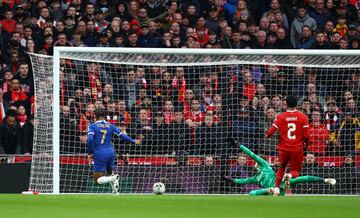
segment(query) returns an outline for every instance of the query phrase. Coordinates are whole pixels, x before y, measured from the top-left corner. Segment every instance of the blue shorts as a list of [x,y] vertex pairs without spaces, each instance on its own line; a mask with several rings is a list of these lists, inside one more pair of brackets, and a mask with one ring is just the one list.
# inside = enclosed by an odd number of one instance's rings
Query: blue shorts
[[114,151],[112,150],[110,151],[94,151],[94,164],[93,171],[96,172],[102,172],[113,171],[115,168],[115,160],[116,156]]

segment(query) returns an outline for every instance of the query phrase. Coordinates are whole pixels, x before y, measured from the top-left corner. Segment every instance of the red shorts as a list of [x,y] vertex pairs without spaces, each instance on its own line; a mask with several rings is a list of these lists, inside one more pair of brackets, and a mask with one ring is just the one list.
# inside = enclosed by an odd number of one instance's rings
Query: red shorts
[[278,154],[280,166],[281,165],[286,167],[289,162],[290,166],[290,171],[296,171],[300,173],[301,171],[304,157],[303,155],[303,151],[289,151],[279,150]]

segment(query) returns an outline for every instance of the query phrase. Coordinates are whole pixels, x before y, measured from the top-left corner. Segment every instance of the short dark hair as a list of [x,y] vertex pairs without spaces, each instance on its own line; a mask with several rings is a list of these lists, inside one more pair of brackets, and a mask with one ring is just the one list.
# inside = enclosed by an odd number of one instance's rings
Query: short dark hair
[[286,103],[287,107],[295,108],[297,105],[297,98],[295,96],[291,95],[290,95],[286,97]]
[[96,118],[105,117],[106,117],[106,113],[107,114],[105,110],[101,108],[97,108],[95,111],[95,114]]
[[6,113],[6,118],[9,117],[16,117],[17,115],[17,111],[12,109],[9,109]]

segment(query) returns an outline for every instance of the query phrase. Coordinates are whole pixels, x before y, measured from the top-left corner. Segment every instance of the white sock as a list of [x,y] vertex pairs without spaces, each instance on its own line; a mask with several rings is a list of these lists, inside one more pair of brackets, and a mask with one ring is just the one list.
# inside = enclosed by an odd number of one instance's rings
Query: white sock
[[104,184],[112,182],[116,179],[115,178],[114,176],[103,176],[97,179],[97,181],[98,184]]
[[329,183],[334,179],[330,178],[325,178],[324,181],[324,183]]

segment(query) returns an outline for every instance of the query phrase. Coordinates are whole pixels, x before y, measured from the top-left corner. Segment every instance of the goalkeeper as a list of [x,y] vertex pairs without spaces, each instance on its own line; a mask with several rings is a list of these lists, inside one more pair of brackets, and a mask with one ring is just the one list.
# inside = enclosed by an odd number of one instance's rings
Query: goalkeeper
[[[237,184],[257,184],[263,188],[258,190],[253,190],[249,192],[249,195],[268,195],[273,194],[275,182],[276,175],[269,163],[259,156],[255,154],[250,150],[244,146],[240,144],[240,150],[253,159],[255,162],[254,166],[257,172],[253,177],[247,178],[242,178],[236,179],[225,176],[224,179],[232,183]],[[331,178],[324,178],[313,176],[301,176],[299,177],[290,179],[290,188],[294,186],[299,183],[312,183],[323,182],[332,185],[336,185],[336,180]],[[284,179],[280,186],[280,195],[285,195],[284,184]],[[228,142],[233,146],[237,146],[237,142],[233,139],[229,139]]]

